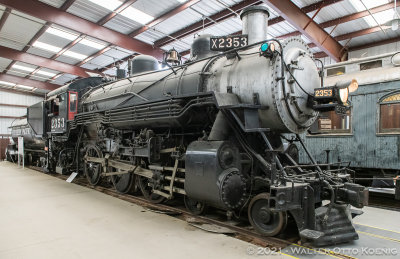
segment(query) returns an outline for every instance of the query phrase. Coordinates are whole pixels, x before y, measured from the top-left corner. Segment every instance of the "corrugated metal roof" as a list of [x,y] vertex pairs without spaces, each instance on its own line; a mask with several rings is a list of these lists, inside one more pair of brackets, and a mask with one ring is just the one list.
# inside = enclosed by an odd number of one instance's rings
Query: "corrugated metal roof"
[[292,0],[292,2],[300,8],[302,8],[309,5],[314,4],[320,1],[321,0]]
[[139,0],[134,3],[133,3],[132,7],[133,7],[145,13],[154,17],[158,17],[174,8],[175,8],[182,4],[176,0],[161,0],[163,1],[157,0]]
[[141,24],[125,17],[125,16],[117,14],[112,20],[111,20],[104,25],[106,27],[113,30],[126,34],[130,33],[139,28],[143,25]]
[[0,72],[3,72],[6,67],[12,62],[12,60],[0,57]]
[[111,12],[107,9],[99,5],[97,5],[90,1],[86,0],[76,0],[73,4],[67,11],[68,12],[75,15],[85,19],[96,23],[97,22],[102,18]]
[[66,0],[38,0],[41,2],[45,3],[54,7],[59,8],[63,5]]
[[60,76],[55,80],[54,79],[53,83],[63,85],[72,80],[76,78],[77,77],[69,74],[64,74]]
[[[12,11],[5,23],[1,31],[1,38],[7,46],[13,48],[21,50],[41,28],[44,22],[42,21],[40,22],[34,19],[27,19],[27,15],[23,15],[19,12]],[[8,44],[5,42],[15,42],[15,46],[11,45],[14,43]]]

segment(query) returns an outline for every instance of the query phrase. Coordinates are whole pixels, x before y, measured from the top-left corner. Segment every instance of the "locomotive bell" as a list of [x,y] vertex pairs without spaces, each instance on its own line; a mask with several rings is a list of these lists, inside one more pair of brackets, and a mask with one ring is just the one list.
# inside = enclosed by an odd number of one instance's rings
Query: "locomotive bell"
[[168,52],[165,59],[166,62],[171,64],[178,65],[180,62],[180,57],[178,52],[177,52],[174,48],[169,51]]

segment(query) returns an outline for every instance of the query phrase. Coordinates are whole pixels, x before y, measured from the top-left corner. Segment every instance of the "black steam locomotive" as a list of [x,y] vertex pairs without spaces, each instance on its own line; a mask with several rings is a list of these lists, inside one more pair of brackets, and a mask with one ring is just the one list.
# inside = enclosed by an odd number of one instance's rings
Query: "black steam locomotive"
[[[268,10],[263,7],[249,7],[241,13],[244,35],[214,38],[207,36],[197,38],[192,47],[192,59],[188,62],[180,65],[176,51],[169,52],[165,58],[167,69],[158,70],[159,63],[153,57],[139,56],[130,61],[130,77],[118,81],[104,82],[102,78],[88,78],[64,86],[49,93],[44,101],[28,108],[28,121],[37,136],[46,141],[46,170],[61,173],[76,171],[83,173],[91,185],[95,185],[108,176],[117,190],[122,193],[130,191],[133,186],[138,186],[146,198],[155,203],[179,196],[184,196],[186,208],[199,215],[207,205],[225,210],[230,217],[239,216],[244,209],[248,209],[248,218],[255,230],[266,236],[275,236],[284,230],[289,218],[294,219],[303,240],[318,246],[349,241],[359,238],[352,225],[350,214],[360,214],[349,206],[360,208],[366,204],[368,193],[363,186],[352,183],[347,168],[324,170],[324,165],[317,165],[310,155],[310,165],[299,165],[295,142],[299,142],[309,154],[298,134],[307,130],[317,117],[318,111],[342,108],[355,82],[350,86],[342,84],[321,89],[321,76],[305,42],[295,38],[284,41],[266,40]],[[287,138],[287,133],[295,134],[293,138]]]

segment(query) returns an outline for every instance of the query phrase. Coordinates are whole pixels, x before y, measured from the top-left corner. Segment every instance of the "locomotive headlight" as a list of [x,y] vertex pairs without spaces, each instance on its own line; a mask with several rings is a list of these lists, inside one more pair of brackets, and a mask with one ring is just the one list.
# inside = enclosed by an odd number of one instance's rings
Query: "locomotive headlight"
[[349,93],[355,92],[358,88],[358,83],[356,79],[353,79],[349,85],[348,87],[349,91]]
[[349,88],[343,88],[345,89],[340,89],[339,91],[339,95],[340,99],[343,104],[346,103],[347,103],[349,94]]
[[325,111],[330,111],[335,109],[337,112],[337,107],[343,107],[347,104],[349,97],[349,93],[356,91],[358,88],[358,81],[354,79],[350,81],[344,81],[338,82],[333,86],[318,88],[314,89],[314,95],[310,98],[312,106],[311,107],[315,110],[324,112]]

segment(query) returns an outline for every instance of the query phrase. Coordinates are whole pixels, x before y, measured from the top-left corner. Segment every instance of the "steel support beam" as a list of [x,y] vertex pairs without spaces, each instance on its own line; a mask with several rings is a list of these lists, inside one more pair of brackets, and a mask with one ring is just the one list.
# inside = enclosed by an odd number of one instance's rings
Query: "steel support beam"
[[[350,47],[348,51],[350,52],[369,48],[374,47],[380,46],[388,44],[395,43],[400,41],[400,37],[396,37],[388,39],[387,39],[380,41],[364,44]],[[319,52],[314,54],[315,57],[320,58],[327,57],[326,53],[323,52]]]
[[276,11],[286,20],[289,22],[303,34],[305,35],[322,50],[325,52],[335,60],[338,61],[343,60],[345,56],[343,52],[343,47],[324,30],[314,21],[298,8],[294,3],[289,0],[262,0],[267,4]]
[[[381,31],[381,28],[378,26],[370,28],[369,28],[356,31],[345,34],[339,35],[334,37],[335,40],[340,41],[341,41],[354,38],[357,37]],[[308,45],[310,46],[308,47],[313,48],[317,46],[317,45],[313,43],[312,43]]]
[[60,85],[58,85],[50,83],[34,80],[12,75],[7,74],[3,73],[0,73],[0,81],[4,81],[13,83],[18,84],[29,86],[37,88],[52,91],[50,90],[54,90],[60,87]]
[[165,13],[159,17],[147,24],[129,34],[129,36],[134,37],[142,33],[152,27],[162,22],[171,17],[188,8],[201,1],[199,0],[191,0],[189,1],[170,11]]
[[1,15],[0,24],[0,31],[1,31],[4,25],[10,14],[11,10],[10,8],[6,8],[4,11],[2,17]]
[[127,35],[120,33],[84,19],[51,6],[41,2],[33,0],[0,0],[0,4],[43,20],[63,26],[70,29],[110,43],[132,51],[153,56],[161,60],[163,52],[160,48],[153,48],[153,46],[132,38]]
[[6,47],[0,45],[0,56],[4,58],[10,59],[15,61],[19,61],[27,63],[41,67],[44,67],[62,72],[74,75],[85,78],[91,76],[86,72],[96,73],[100,73],[97,71],[91,70],[61,62],[47,58],[24,52]]
[[[365,17],[370,15],[368,11],[367,10],[355,13],[345,16],[341,17],[328,21],[318,24],[323,28],[325,28],[341,24],[358,19]],[[392,3],[389,3],[375,7],[370,9],[370,12],[373,14],[377,13],[391,9],[393,9],[394,5],[393,1]],[[400,5],[400,1],[396,3],[399,8]]]

